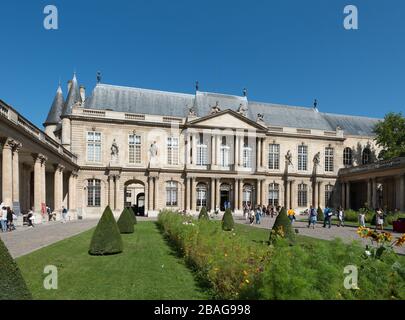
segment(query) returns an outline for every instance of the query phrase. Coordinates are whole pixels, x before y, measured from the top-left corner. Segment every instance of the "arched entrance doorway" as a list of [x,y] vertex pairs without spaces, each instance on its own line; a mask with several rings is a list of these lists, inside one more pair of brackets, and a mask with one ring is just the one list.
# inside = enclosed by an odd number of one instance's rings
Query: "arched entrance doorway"
[[230,207],[231,195],[231,187],[229,184],[225,183],[222,183],[220,187],[220,210],[224,212],[227,207]]
[[131,207],[137,216],[145,216],[145,187],[143,183],[139,181],[133,180],[125,183],[125,195],[124,199],[125,203],[125,207]]

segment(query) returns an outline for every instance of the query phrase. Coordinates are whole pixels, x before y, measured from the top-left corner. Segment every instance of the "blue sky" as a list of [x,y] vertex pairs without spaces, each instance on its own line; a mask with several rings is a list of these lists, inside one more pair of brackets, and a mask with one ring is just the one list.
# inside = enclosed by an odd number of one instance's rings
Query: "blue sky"
[[[88,0],[16,1],[4,0],[0,4],[0,98],[13,106],[40,127],[46,117],[60,78],[66,96],[66,84],[75,69],[80,83],[85,85],[88,95],[95,85],[97,71],[102,70],[104,83],[190,93],[194,93],[194,81],[199,80],[201,90],[241,95],[243,87],[248,87],[250,100],[294,105],[311,106],[314,98],[318,98],[320,111],[379,117],[390,111],[398,112],[405,110],[405,2],[401,0],[373,1],[308,0],[250,1],[174,0],[170,1],[138,0],[92,1]],[[359,11],[359,30],[349,32],[343,28],[343,8],[348,4],[355,4]],[[48,31],[43,28],[43,9],[48,4],[55,4],[59,11],[59,30]]]

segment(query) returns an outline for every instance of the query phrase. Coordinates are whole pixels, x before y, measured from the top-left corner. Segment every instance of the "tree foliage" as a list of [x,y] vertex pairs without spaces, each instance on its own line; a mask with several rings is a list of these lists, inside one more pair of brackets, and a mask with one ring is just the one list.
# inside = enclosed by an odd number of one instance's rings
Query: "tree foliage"
[[230,208],[227,208],[222,219],[222,229],[225,231],[232,231],[234,228],[234,221],[231,210]]
[[127,234],[134,233],[134,220],[133,218],[134,216],[128,208],[124,208],[117,222],[118,227],[120,231],[120,233]]
[[392,159],[397,157],[401,157],[405,156],[405,119],[402,115],[402,113],[388,113],[383,120],[375,125],[374,132],[376,136],[375,140],[377,145],[382,148],[382,150],[379,155],[379,159],[383,160],[387,160]]
[[209,220],[209,215],[208,217],[207,209],[204,207],[202,207],[200,211],[198,219],[200,220],[201,219]]

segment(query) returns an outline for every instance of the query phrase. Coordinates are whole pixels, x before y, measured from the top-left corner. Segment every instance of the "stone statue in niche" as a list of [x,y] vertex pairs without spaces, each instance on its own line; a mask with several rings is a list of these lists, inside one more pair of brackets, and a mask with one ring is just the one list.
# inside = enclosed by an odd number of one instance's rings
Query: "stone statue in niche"
[[320,164],[320,152],[319,152],[315,154],[313,161],[314,165],[317,166]]
[[262,123],[264,123],[264,114],[258,113],[257,116],[257,122]]
[[114,138],[111,148],[111,160],[113,163],[117,163],[118,162],[119,150],[118,146],[115,139]]
[[153,167],[158,165],[158,156],[157,158],[158,152],[158,148],[156,140],[155,142],[154,140],[149,149],[150,158],[149,165]]
[[288,150],[286,155],[285,157],[287,164],[288,165],[292,165],[292,155],[290,150]]

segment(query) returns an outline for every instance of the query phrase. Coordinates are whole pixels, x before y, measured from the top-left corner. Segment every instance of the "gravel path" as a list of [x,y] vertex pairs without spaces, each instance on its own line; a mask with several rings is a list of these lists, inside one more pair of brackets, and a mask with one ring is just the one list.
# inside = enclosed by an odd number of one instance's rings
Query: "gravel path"
[[[358,227],[338,227],[334,225],[330,228],[323,228],[323,224],[316,224],[315,229],[307,228],[307,222],[295,221],[293,225],[293,229],[298,229],[300,235],[303,235],[315,238],[327,240],[332,240],[336,238],[341,238],[344,242],[349,243],[355,240],[359,240],[366,244],[370,244],[369,240],[360,239],[356,232]],[[272,228],[275,218],[266,217],[262,219],[261,224],[253,224],[252,227],[267,229]],[[405,255],[405,247],[401,247],[399,248],[395,248],[396,252]],[[238,218],[234,221],[241,224],[248,224],[243,218]],[[390,232],[395,236],[399,236],[402,234]]]

